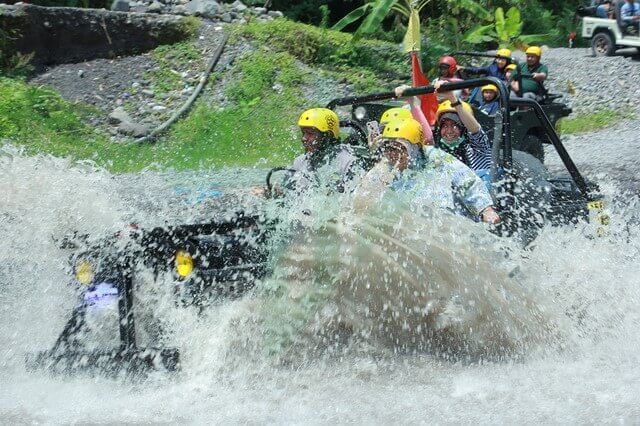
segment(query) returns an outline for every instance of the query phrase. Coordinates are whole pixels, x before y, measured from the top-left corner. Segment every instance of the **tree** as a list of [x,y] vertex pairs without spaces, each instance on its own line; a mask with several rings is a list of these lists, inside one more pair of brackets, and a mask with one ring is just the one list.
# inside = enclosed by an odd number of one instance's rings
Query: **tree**
[[372,0],[357,8],[345,16],[332,27],[332,29],[340,31],[350,24],[364,19],[354,34],[354,41],[365,35],[369,35],[377,31],[381,26],[384,19],[393,14],[397,14],[408,20],[413,13],[419,13],[431,0]]
[[464,41],[473,44],[480,44],[494,42],[501,46],[512,48],[520,48],[525,47],[529,44],[539,40],[546,36],[546,34],[539,34],[525,35],[521,34],[523,25],[521,18],[520,12],[517,8],[512,7],[506,12],[506,17],[502,8],[498,7],[495,11],[493,22],[487,25],[478,25],[465,36]]

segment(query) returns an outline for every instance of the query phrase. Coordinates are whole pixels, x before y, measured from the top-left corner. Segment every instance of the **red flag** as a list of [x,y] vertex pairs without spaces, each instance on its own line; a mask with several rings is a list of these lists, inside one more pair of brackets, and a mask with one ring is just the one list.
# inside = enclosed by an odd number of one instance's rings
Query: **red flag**
[[[420,95],[421,103],[421,108],[429,124],[433,126],[436,121],[436,114],[438,106],[437,96],[433,92],[432,94]],[[419,58],[416,51],[411,51],[412,69],[412,86],[415,87],[429,85],[429,81],[422,72]]]

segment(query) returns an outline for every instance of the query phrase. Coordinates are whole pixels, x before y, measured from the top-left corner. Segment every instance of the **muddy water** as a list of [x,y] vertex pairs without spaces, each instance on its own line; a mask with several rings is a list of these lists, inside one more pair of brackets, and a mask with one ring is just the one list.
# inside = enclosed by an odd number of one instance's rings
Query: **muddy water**
[[[615,163],[627,173],[597,172],[610,201],[613,223],[608,237],[595,239],[587,227],[545,229],[532,250],[523,251],[487,236],[479,226],[438,214],[424,222],[401,208],[376,210],[362,216],[346,213],[331,221],[319,220],[289,235],[289,243],[278,248],[276,274],[252,297],[216,306],[202,315],[166,303],[159,305],[171,332],[171,343],[181,348],[184,361],[182,373],[172,376],[156,374],[142,382],[89,378],[56,378],[24,371],[23,354],[50,346],[72,307],[76,290],[68,284],[67,253],[54,240],[72,230],[92,233],[114,231],[133,221],[149,225],[172,221],[195,221],[218,214],[217,207],[203,208],[200,198],[216,199],[209,206],[255,206],[252,196],[232,189],[260,183],[262,172],[217,171],[190,175],[145,173],[134,176],[113,176],[96,169],[46,157],[26,157],[8,146],[0,153],[0,286],[0,384],[0,415],[9,423],[20,421],[49,423],[122,422],[216,423],[233,422],[317,423],[322,422],[388,423],[395,422],[553,423],[615,421],[634,423],[639,417],[640,368],[640,310],[638,196],[628,185],[638,158],[627,152]],[[589,169],[597,168],[597,156],[588,155],[593,146],[577,143],[574,149]]]

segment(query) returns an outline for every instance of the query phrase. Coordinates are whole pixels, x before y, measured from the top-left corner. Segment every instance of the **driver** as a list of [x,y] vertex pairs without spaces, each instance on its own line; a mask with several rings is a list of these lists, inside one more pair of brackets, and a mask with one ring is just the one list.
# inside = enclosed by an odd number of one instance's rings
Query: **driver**
[[[516,97],[518,92],[522,91],[520,95],[523,98],[532,99],[538,102],[542,100],[545,92],[543,82],[547,79],[548,71],[547,66],[541,63],[541,48],[536,46],[531,46],[526,51],[526,63],[520,63],[511,75],[511,87],[512,91],[511,96]],[[533,76],[529,77],[522,76],[521,82],[523,86],[520,88],[518,80],[521,74],[528,74]]]
[[485,222],[494,224],[499,222],[500,218],[494,209],[491,197],[481,180],[466,166],[452,156],[432,146],[423,146],[422,125],[417,121],[411,118],[392,120],[385,128],[376,155],[379,161],[364,177],[356,193],[356,207],[365,208],[372,203],[377,202],[377,198],[372,196],[382,186],[397,192],[410,192],[412,201],[418,207],[426,204],[456,211],[464,215],[480,218]]
[[290,168],[294,172],[287,177],[284,188],[293,189],[300,192],[318,183],[318,172],[325,171],[330,174],[331,184],[336,184],[336,188],[339,192],[343,192],[346,185],[362,167],[362,159],[357,156],[353,146],[341,143],[339,139],[339,119],[335,112],[326,108],[313,108],[303,112],[299,118],[298,123],[302,133],[301,141],[305,152],[297,157]]

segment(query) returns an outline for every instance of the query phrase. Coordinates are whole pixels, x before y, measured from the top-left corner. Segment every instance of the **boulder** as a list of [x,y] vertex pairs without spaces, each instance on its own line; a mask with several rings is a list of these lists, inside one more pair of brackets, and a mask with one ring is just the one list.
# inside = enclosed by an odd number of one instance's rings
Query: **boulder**
[[128,12],[130,9],[130,4],[128,0],[114,0],[111,6],[111,10],[113,11]]
[[150,133],[151,129],[150,125],[141,124],[127,121],[124,121],[118,126],[117,131],[120,133],[129,136],[136,137],[136,138],[145,136]]
[[119,124],[123,122],[131,122],[132,120],[128,113],[121,107],[116,107],[110,115],[109,113],[108,119],[110,124]]
[[157,1],[154,1],[148,8],[148,12],[153,13],[162,13],[164,6],[163,4]]
[[235,11],[240,13],[245,11],[248,7],[243,3],[239,0],[236,0],[235,2],[231,4],[232,7]]
[[220,10],[220,5],[214,0],[192,0],[185,5],[185,9],[187,14],[192,15],[202,16],[208,18],[213,18]]
[[106,58],[123,55],[138,54],[153,49],[162,44],[170,44],[187,39],[191,34],[183,23],[184,18],[170,15],[143,15],[104,10],[56,7],[43,7],[26,4],[18,5],[8,5],[0,4],[0,30],[7,33],[20,34],[20,36],[9,39],[5,51],[12,53],[33,54],[32,63],[38,71],[50,65],[65,63],[75,63],[98,58]]

